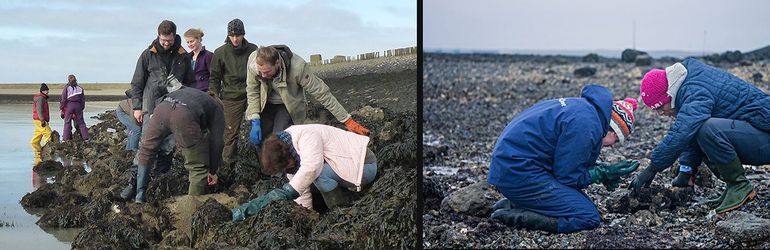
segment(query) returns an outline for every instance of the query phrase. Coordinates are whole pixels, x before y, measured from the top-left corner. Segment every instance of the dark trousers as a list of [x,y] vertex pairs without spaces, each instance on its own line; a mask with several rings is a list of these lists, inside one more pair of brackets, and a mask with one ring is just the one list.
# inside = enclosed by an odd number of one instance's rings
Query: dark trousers
[[290,115],[284,104],[272,104],[268,103],[260,114],[261,122],[262,138],[264,139],[272,133],[276,133],[284,131],[285,129],[294,124]]
[[224,110],[225,124],[224,139],[223,158],[226,163],[232,162],[237,150],[238,138],[240,130],[240,127],[244,119],[245,112],[247,105],[247,100],[244,99],[239,101],[226,100],[222,100]]
[[496,187],[498,191],[511,201],[518,208],[523,208],[546,216],[558,218],[558,233],[566,233],[596,228],[600,225],[601,218],[596,206],[585,193],[562,184],[555,180],[551,175],[534,178],[529,178],[532,182],[521,186],[520,188]]
[[716,164],[720,165],[727,164],[738,158],[743,164],[754,165],[756,166],[770,164],[770,133],[757,129],[747,122],[739,120],[716,118],[709,118],[702,126],[697,134],[697,142],[707,159],[707,164]]

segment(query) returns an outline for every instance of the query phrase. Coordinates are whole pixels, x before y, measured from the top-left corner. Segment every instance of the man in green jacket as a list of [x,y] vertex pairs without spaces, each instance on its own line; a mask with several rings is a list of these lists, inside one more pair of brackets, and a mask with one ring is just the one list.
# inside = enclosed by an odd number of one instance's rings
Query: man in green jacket
[[228,36],[225,40],[225,44],[216,49],[210,65],[209,94],[216,97],[220,98],[224,105],[225,121],[226,125],[224,134],[225,142],[223,154],[224,161],[226,165],[232,162],[237,149],[237,139],[241,123],[243,122],[244,112],[246,108],[246,67],[248,58],[251,53],[257,49],[257,46],[249,42],[244,38],[245,32],[244,26],[242,21],[238,19],[234,19],[228,23]]
[[280,132],[292,125],[304,124],[307,111],[307,104],[306,93],[310,94],[328,110],[352,132],[363,135],[368,135],[369,131],[355,121],[345,109],[331,93],[327,85],[311,71],[309,64],[299,56],[291,52],[286,45],[275,45],[260,48],[249,56],[246,89],[248,104],[246,111],[246,118],[251,120],[250,142],[255,145],[261,143],[261,139],[272,133]]

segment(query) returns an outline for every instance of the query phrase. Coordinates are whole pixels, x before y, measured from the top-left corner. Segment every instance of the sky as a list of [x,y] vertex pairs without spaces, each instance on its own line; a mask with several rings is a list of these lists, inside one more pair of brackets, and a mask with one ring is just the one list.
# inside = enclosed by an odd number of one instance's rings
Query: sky
[[[528,0],[424,0],[423,5],[423,45],[426,50],[446,49],[497,50],[621,50],[634,47],[646,51],[658,51],[669,50],[703,52],[723,52],[729,50],[749,51],[770,45],[770,1],[754,0],[717,1],[713,0],[636,0],[632,1],[610,0]],[[636,32],[634,40],[634,22]]]
[[[0,83],[64,83],[68,74],[75,74],[79,82],[129,83],[139,56],[157,36],[157,26],[164,19],[173,20],[177,26],[177,33],[181,35],[190,28],[200,28],[204,31],[203,44],[211,52],[225,42],[227,22],[238,17],[244,22],[246,33],[245,37],[249,42],[259,45],[285,44],[308,62],[311,54],[321,54],[325,60],[337,55],[353,56],[359,54],[396,48],[417,46],[417,3],[413,0],[292,0],[270,1],[263,0],[195,1],[161,0],[105,1],[73,0],[63,1],[32,0],[5,0],[0,7],[0,46],[4,56],[0,63]],[[183,48],[188,49],[183,39]]]

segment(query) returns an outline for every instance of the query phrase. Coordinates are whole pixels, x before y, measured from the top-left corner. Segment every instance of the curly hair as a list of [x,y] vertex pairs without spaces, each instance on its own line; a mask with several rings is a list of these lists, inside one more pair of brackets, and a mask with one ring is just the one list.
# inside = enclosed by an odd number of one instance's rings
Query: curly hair
[[261,157],[260,156],[261,173],[268,175],[273,175],[286,169],[290,168],[294,161],[289,151],[289,145],[278,138],[275,134],[271,134],[262,144]]

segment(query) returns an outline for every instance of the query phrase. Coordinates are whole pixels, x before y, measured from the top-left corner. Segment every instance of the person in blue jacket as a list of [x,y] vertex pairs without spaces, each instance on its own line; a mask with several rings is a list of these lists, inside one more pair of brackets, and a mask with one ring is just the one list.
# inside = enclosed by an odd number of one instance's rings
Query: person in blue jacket
[[581,97],[562,98],[542,101],[518,114],[505,128],[496,143],[490,164],[488,180],[505,198],[494,205],[491,217],[510,226],[559,233],[566,233],[599,227],[601,219],[596,206],[582,190],[592,183],[601,183],[610,191],[618,187],[622,177],[634,171],[640,164],[636,161],[628,160],[613,164],[597,162],[601,147],[625,141],[633,130],[634,118],[632,113],[637,107],[636,99],[628,98],[613,103],[611,90],[598,85],[587,85],[581,91]]
[[653,150],[650,165],[640,173],[632,183],[634,193],[639,192],[642,187],[648,187],[656,174],[672,165],[679,156],[680,174],[674,181],[674,186],[692,186],[695,170],[703,161],[717,177],[726,182],[727,188],[718,198],[708,201],[713,205],[720,204],[714,211],[724,213],[738,208],[756,196],[753,186],[745,176],[745,171],[742,164],[755,165],[770,164],[770,96],[751,84],[725,71],[705,64],[693,58],[688,58],[665,69],[654,69],[645,74],[641,82],[640,94],[645,105],[654,110],[660,115],[675,117],[675,121],[663,139]]

